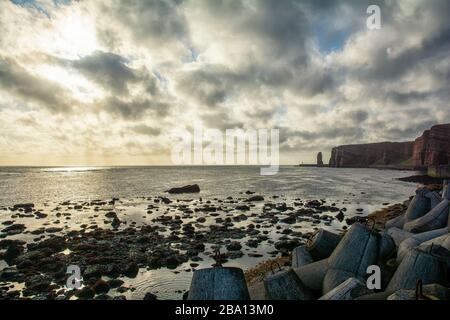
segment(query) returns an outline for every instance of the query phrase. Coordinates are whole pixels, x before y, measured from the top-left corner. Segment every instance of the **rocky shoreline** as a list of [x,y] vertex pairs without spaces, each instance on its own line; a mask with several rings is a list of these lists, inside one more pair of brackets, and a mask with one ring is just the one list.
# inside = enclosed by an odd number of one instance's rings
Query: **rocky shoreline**
[[[391,205],[368,215],[365,222],[361,220],[347,231],[334,235],[325,231],[319,232],[305,244],[294,249],[291,259],[275,259],[259,265],[246,273],[246,277],[250,298],[256,299],[335,300],[450,300],[449,282],[450,250],[450,222],[449,211],[450,205],[449,180],[442,184],[428,184],[417,189],[415,196],[399,204]],[[375,264],[383,270],[378,287],[371,288],[365,283],[367,276],[365,271]],[[324,255],[317,257],[317,250],[324,251]],[[330,234],[337,239],[331,242]],[[357,253],[358,259],[351,258]],[[274,265],[278,267],[274,273]]]
[[[168,269],[174,274],[189,273],[218,261],[222,264],[244,257],[261,261],[259,267],[248,270],[246,274],[249,283],[273,269],[273,258],[279,266],[290,264],[290,251],[307,241],[315,231],[322,227],[334,227],[343,231],[356,222],[365,222],[364,209],[356,208],[355,212],[348,212],[349,199],[344,199],[340,204],[328,202],[324,199],[303,200],[298,198],[290,201],[278,196],[264,197],[247,190],[238,197],[215,198],[210,200],[199,198],[174,199],[168,196],[158,196],[139,199],[146,217],[151,217],[151,223],[138,223],[127,220],[130,214],[122,208],[128,201],[119,199],[67,202],[52,205],[17,204],[8,208],[0,208],[1,212],[10,214],[9,218],[0,220],[0,261],[4,260],[4,266],[0,265],[0,299],[126,299],[128,293],[136,289],[128,283],[141,272],[147,270]],[[79,265],[83,278],[83,288],[71,290],[66,287],[68,265]],[[389,218],[405,209],[405,205],[395,205],[387,208],[382,217]],[[158,292],[147,291],[142,299],[158,299]],[[186,291],[180,288],[177,292],[179,299],[186,297]],[[303,231],[307,225],[310,231]]]

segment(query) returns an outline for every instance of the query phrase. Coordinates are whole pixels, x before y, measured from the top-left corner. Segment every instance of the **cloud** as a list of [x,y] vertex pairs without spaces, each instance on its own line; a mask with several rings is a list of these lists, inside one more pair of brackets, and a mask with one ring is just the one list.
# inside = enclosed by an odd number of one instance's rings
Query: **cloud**
[[126,65],[127,60],[125,58],[113,53],[103,52],[98,51],[93,54],[71,62],[71,66],[78,70],[92,80],[115,93],[120,94],[127,93],[128,89],[127,86],[129,82],[133,83],[139,80],[139,78],[135,71]]
[[[0,91],[0,111],[8,109],[8,119],[18,121],[30,137],[38,137],[47,148],[57,154],[56,146],[69,155],[71,149],[95,159],[96,151],[103,157],[111,157],[117,153],[143,163],[155,150],[163,157],[170,147],[165,134],[175,127],[191,128],[197,124],[223,130],[234,128],[281,128],[282,161],[296,164],[299,157],[313,161],[317,151],[323,151],[326,159],[330,147],[340,144],[412,139],[434,123],[447,122],[450,116],[448,105],[450,95],[450,30],[448,26],[449,2],[444,0],[426,1],[352,0],[344,1],[204,0],[114,1],[107,2],[78,1],[62,6],[47,0],[39,11],[34,6],[22,6],[9,2],[0,2]],[[0,120],[0,132],[4,137],[0,150],[11,150],[23,133],[7,124],[5,118]],[[382,15],[382,29],[373,31],[366,28],[366,9],[369,4],[379,4]],[[42,125],[35,126],[25,110],[54,131],[42,134]],[[58,128],[44,121],[44,115],[56,123]],[[166,164],[169,158],[151,158]]]
[[64,89],[57,83],[40,78],[30,73],[13,59],[4,57],[0,57],[0,90],[16,97],[21,100],[36,103],[42,107],[52,112],[64,113],[72,110],[74,102]]
[[131,128],[132,131],[138,134],[149,136],[157,136],[161,133],[161,129],[156,127],[152,127],[147,125],[141,125],[143,124],[139,125],[138,125]]
[[122,100],[114,97],[110,97],[103,100],[100,105],[101,107],[100,111],[104,110],[113,114],[121,117],[126,119],[135,120],[143,116],[148,112],[149,112],[160,117],[167,115],[169,107],[169,105],[164,102],[145,99],[127,100]]

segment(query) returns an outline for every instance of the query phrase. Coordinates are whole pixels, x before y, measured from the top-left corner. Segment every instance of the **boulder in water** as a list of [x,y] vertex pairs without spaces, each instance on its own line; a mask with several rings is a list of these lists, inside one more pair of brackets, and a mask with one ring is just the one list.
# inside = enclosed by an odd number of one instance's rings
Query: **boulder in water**
[[196,184],[192,185],[189,185],[181,187],[172,188],[166,191],[167,192],[171,194],[175,194],[190,193],[199,193],[200,191],[200,189],[198,185]]

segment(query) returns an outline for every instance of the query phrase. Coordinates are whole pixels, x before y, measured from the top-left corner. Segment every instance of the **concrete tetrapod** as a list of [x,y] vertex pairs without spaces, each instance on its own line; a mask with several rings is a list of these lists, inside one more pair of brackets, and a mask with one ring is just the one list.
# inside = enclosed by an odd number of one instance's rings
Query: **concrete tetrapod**
[[241,268],[227,267],[215,267],[213,268],[209,268],[197,270],[194,272],[188,295],[188,300],[249,300],[249,294],[244,274]]
[[264,280],[264,286],[266,291],[267,299],[272,300],[310,300],[315,299],[315,295],[302,282],[295,272],[291,269],[280,272],[275,274],[268,277]]
[[418,234],[415,234],[409,238],[405,239],[400,245],[397,252],[397,262],[401,262],[405,255],[411,250],[426,241],[429,241],[448,234],[448,230],[446,226],[445,228],[438,229]]
[[390,235],[394,241],[396,246],[398,247],[402,242],[408,238],[409,238],[415,234],[406,231],[395,227],[392,228],[388,229],[387,230],[388,235]]
[[424,285],[434,283],[441,284],[445,283],[447,272],[446,266],[444,261],[441,257],[430,252],[425,252],[417,248],[408,252],[398,267],[390,281],[385,291],[389,291],[394,292],[401,289],[414,289],[418,280],[421,280]]
[[405,223],[405,213],[403,213],[403,214],[399,216],[389,220],[385,223],[385,229],[387,230],[393,228],[403,229],[403,227]]
[[314,233],[312,237],[308,240],[307,244],[307,248],[312,256],[316,261],[324,259],[329,257],[339,243],[342,237],[341,236],[331,232],[323,229],[319,229],[318,231]]
[[367,288],[365,283],[358,279],[354,278],[348,278],[348,279],[335,288],[324,295],[318,300],[353,300],[358,297],[371,293],[371,291]]
[[311,256],[305,245],[301,245],[297,247],[292,251],[292,268],[298,268],[311,263],[315,261],[314,260]]
[[320,295],[322,295],[322,287],[324,278],[329,268],[328,259],[322,259],[324,260],[317,261],[312,263],[293,270],[304,284],[309,288]]
[[330,267],[324,279],[323,290],[325,294],[336,287],[348,278],[352,277],[361,279],[365,278],[368,266],[376,264],[378,259],[380,236],[379,234],[366,226],[359,223],[355,223],[344,236],[341,241],[328,260]]
[[450,208],[450,200],[444,199],[435,207],[429,212],[425,215],[412,221],[405,223],[404,230],[415,233],[419,233],[428,231],[442,228],[448,224],[448,219]]
[[411,201],[409,205],[405,214],[405,224],[420,217],[424,215],[431,210],[431,200],[426,195],[431,192],[427,187],[423,187],[416,190],[416,194]]

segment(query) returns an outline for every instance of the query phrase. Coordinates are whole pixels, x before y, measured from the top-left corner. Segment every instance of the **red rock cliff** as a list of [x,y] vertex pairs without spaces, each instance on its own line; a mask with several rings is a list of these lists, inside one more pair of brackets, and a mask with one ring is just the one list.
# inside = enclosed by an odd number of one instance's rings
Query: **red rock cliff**
[[332,149],[329,165],[333,167],[356,167],[385,166],[411,166],[411,158],[413,151],[414,142],[383,142],[379,143],[361,144],[339,146]]
[[417,168],[422,167],[426,167],[432,165],[446,165],[450,164],[450,124],[434,125],[430,130],[426,130],[423,135],[415,140],[412,159],[413,166]]
[[329,165],[333,167],[368,167],[372,166],[383,167],[396,166],[400,167],[421,168],[427,167],[433,165],[450,165],[450,124],[435,125],[430,129],[425,131],[422,135],[413,142],[387,142],[364,144],[346,145],[333,148],[332,151]]

